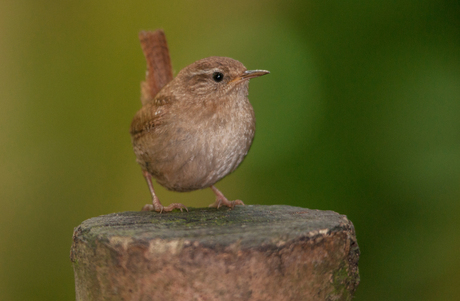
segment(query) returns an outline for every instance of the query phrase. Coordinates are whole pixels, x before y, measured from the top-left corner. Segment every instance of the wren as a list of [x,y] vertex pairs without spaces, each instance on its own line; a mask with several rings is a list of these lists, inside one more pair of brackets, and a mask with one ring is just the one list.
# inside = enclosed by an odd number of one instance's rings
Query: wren
[[188,209],[183,204],[173,203],[166,207],[161,204],[153,189],[152,176],[161,185],[170,190],[180,192],[186,192],[210,187],[216,195],[216,201],[208,207],[214,207],[244,205],[240,200],[230,201],[213,185],[236,169],[246,156],[253,141],[255,130],[255,118],[253,108],[248,99],[248,89],[249,79],[268,74],[267,70],[247,70],[243,64],[236,60],[226,57],[210,57],[199,60],[183,69],[173,78],[169,52],[165,36],[162,30],[152,32],[140,32],[140,38],[142,47],[147,60],[148,68],[145,82],[141,84],[141,94],[142,107],[134,116],[130,130],[134,152],[152,195],[152,204],[145,205],[141,210],[146,211],[168,212],[177,209]]

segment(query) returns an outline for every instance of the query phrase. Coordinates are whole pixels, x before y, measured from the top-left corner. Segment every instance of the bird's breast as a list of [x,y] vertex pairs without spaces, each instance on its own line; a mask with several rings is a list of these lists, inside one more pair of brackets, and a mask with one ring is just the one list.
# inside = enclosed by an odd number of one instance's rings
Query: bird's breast
[[[176,114],[188,119],[175,120],[174,135],[168,134],[168,137],[172,137],[165,148],[163,156],[168,157],[168,164],[158,165],[155,173],[158,182],[167,188],[178,191],[189,191],[209,187],[236,169],[248,152],[254,138],[255,124],[254,112],[248,101],[247,104],[220,109],[203,107],[201,111],[189,111],[184,114]],[[162,156],[158,152],[156,156]]]

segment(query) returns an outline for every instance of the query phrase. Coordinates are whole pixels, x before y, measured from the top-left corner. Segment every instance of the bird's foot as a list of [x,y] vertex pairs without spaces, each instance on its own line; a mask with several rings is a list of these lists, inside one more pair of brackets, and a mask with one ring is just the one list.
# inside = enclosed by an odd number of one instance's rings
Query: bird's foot
[[155,211],[160,213],[165,212],[170,212],[175,209],[180,209],[180,210],[182,213],[184,208],[188,213],[188,208],[184,205],[180,203],[173,203],[166,207],[165,207],[160,203],[159,202],[157,203],[153,202],[152,204],[146,204],[142,209],[142,211]]
[[147,204],[140,210],[145,211],[155,211],[160,213],[165,212],[169,212],[175,209],[180,209],[182,213],[183,209],[185,209],[188,213],[188,208],[182,204],[178,203],[173,203],[166,207],[163,206],[160,202],[154,191],[152,182],[151,178],[151,174],[147,171],[143,171],[143,174],[147,182],[150,191],[152,196],[152,204]]
[[210,204],[209,207],[218,209],[223,206],[225,206],[229,207],[233,209],[236,205],[243,205],[244,207],[244,203],[240,200],[229,201],[226,199],[217,199],[214,203]]
[[222,206],[226,206],[231,208],[232,209],[237,205],[243,205],[244,207],[244,203],[240,200],[228,201],[228,200],[213,184],[211,187],[216,196],[216,201],[213,203],[209,205],[209,207],[218,209]]

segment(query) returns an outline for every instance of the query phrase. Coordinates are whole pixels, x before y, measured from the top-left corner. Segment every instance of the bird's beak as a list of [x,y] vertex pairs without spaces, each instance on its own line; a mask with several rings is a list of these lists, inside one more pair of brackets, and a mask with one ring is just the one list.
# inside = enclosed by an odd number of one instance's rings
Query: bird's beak
[[237,77],[233,80],[230,82],[237,82],[253,78],[262,76],[270,73],[269,71],[265,70],[247,70],[241,75]]

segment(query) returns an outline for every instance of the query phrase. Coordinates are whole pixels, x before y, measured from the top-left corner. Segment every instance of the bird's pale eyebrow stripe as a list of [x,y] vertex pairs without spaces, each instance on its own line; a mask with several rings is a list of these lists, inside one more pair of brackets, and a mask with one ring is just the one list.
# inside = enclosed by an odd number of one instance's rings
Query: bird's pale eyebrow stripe
[[212,74],[214,72],[224,72],[218,68],[214,68],[212,69],[204,70],[200,70],[194,73],[192,73],[193,76],[208,75]]
[[203,70],[198,71],[200,72],[196,72],[191,75],[195,76],[204,75],[209,74],[209,71]]

